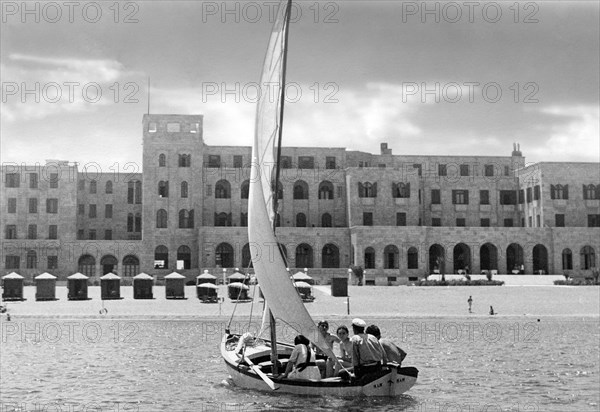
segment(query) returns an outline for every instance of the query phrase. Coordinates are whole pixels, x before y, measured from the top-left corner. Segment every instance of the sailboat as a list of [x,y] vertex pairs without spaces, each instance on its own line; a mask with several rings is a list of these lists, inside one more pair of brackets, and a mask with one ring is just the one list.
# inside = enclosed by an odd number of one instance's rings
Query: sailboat
[[403,367],[393,364],[385,366],[380,373],[366,376],[358,380],[338,377],[315,380],[290,379],[280,377],[295,345],[277,340],[276,332],[278,328],[304,335],[325,354],[317,355],[316,364],[325,363],[327,356],[335,360],[335,355],[322,336],[302,301],[291,280],[281,253],[265,253],[277,249],[278,242],[274,231],[277,209],[277,197],[273,192],[279,180],[278,161],[281,145],[288,35],[292,0],[283,0],[271,34],[263,68],[260,85],[279,85],[279,92],[274,100],[273,93],[262,93],[257,104],[255,130],[252,152],[251,173],[248,206],[248,232],[251,256],[256,276],[269,311],[268,316],[263,316],[263,322],[268,325],[270,336],[254,336],[235,334],[227,330],[221,341],[220,351],[231,379],[236,386],[257,390],[274,390],[285,393],[314,396],[318,395],[342,397],[367,396],[397,396],[411,388],[417,380],[418,370],[413,367]]

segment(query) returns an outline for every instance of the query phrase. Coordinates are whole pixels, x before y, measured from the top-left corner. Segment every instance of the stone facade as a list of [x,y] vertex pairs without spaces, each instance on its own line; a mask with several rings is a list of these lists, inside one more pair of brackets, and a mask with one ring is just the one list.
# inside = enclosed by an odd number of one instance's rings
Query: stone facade
[[[278,236],[292,272],[309,268],[309,273],[324,283],[332,276],[346,276],[349,265],[363,266],[368,283],[397,284],[437,271],[456,274],[457,270],[537,273],[586,273],[597,265],[600,248],[600,165],[596,163],[539,163],[527,166],[517,145],[509,156],[395,156],[384,142],[378,154],[323,147],[307,148],[283,147],[282,156]],[[176,270],[192,279],[206,269],[217,275],[248,267],[247,199],[251,157],[251,147],[207,146],[203,140],[203,115],[145,115],[143,119],[143,168],[129,173],[101,173],[92,163],[83,167],[63,161],[49,161],[44,165],[3,164],[1,195],[2,258],[0,262],[1,274],[16,271],[29,278],[46,271],[63,278],[77,271],[96,277],[111,270],[127,277],[143,272],[160,277]],[[277,250],[260,250],[266,258]]]

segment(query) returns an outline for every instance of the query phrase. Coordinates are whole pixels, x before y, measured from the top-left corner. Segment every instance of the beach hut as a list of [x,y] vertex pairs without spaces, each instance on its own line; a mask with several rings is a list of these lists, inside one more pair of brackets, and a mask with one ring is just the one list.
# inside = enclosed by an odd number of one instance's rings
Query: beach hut
[[217,278],[209,273],[208,270],[204,270],[204,272],[196,278],[196,284],[199,285],[204,283],[208,283],[215,284],[215,286],[217,282]]
[[296,281],[298,282],[294,282],[294,285],[301,297],[304,302],[310,302],[314,300],[314,298],[312,295],[312,286],[306,282],[300,281]]
[[348,296],[348,277],[339,277],[337,278],[332,278],[331,291],[331,295],[335,297],[344,297]]
[[133,277],[133,285],[134,299],[153,299],[153,292],[152,290],[154,281],[153,277],[145,273],[141,273]]
[[5,301],[21,301],[25,300],[23,297],[23,282],[24,278],[20,275],[15,272],[13,272],[3,277],[3,290],[2,299]]
[[304,272],[299,272],[295,273],[297,274],[292,275],[292,280],[295,282],[299,281],[307,283],[310,285],[314,285],[314,279],[308,275]]
[[249,287],[241,282],[235,282],[228,285],[228,295],[231,300],[249,300],[248,295]]
[[121,299],[120,294],[120,277],[113,273],[108,273],[101,277],[100,276],[101,295],[101,299],[104,300]]
[[247,285],[249,281],[245,275],[239,272],[235,272],[227,278],[229,284],[239,282],[239,283],[243,283]]
[[198,285],[197,286],[197,298],[206,303],[218,303],[218,286],[212,283],[203,283]]
[[164,277],[165,282],[166,299],[185,299],[185,276],[182,275],[176,272],[174,272]]
[[36,301],[41,301],[56,300],[56,277],[48,273],[44,273],[36,277],[35,276],[36,292]]
[[88,300],[88,277],[78,272],[68,277],[67,278],[68,296],[68,300]]

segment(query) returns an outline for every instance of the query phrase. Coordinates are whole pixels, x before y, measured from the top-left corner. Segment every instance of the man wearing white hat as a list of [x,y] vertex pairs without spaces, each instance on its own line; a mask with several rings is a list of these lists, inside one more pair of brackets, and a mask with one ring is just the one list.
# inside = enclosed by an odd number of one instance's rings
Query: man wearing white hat
[[385,351],[376,337],[365,333],[366,322],[358,317],[352,320],[352,325],[354,336],[351,338],[353,355],[352,358],[356,378],[358,379],[367,374],[379,372],[387,362]]

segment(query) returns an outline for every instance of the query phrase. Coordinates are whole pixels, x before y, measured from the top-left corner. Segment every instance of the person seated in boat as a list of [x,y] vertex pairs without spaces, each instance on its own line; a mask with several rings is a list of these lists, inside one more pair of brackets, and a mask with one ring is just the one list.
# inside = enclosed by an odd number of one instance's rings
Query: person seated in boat
[[371,325],[366,329],[366,333],[375,336],[379,341],[385,352],[388,363],[391,362],[397,363],[400,367],[402,362],[407,355],[407,353],[400,348],[390,340],[386,338],[381,338],[381,333],[379,327],[375,325]]
[[354,335],[351,339],[352,345],[352,359],[355,377],[359,379],[367,374],[376,373],[382,370],[382,366],[387,364],[387,360],[385,351],[375,336],[365,333],[366,323],[363,319],[355,318],[352,322],[352,326]]
[[[336,336],[329,333],[329,326],[328,321],[324,320],[318,321],[318,330],[321,335],[327,344],[329,348],[333,350],[333,343],[339,343],[340,339]],[[337,362],[329,357],[328,356],[325,366],[324,377],[328,378],[334,376],[334,364]],[[325,355],[316,345],[312,344],[312,346],[315,350],[317,354]]]
[[339,344],[340,350],[340,355],[338,358],[338,362],[335,363],[334,368],[334,376],[339,376],[342,370],[351,371],[353,367],[352,360],[352,344],[350,340],[349,331],[345,325],[342,325],[337,328],[336,334],[340,340]]
[[286,369],[282,377],[292,379],[304,379],[321,380],[321,374],[315,362],[316,358],[315,352],[313,350],[310,346],[310,341],[304,335],[297,335],[294,340],[295,347],[293,349],[287,364]]

